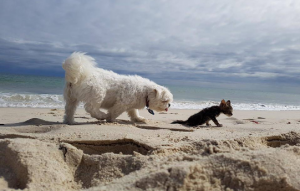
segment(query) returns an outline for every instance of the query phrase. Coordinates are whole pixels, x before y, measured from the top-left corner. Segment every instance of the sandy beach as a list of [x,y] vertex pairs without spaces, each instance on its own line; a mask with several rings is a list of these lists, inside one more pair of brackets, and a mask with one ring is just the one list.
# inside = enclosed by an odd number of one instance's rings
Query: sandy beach
[[141,110],[141,115],[149,119],[147,124],[130,122],[126,114],[122,114],[115,123],[108,123],[91,118],[83,109],[78,109],[74,118],[79,124],[70,126],[62,123],[64,109],[4,108],[0,108],[0,190],[15,190],[19,189],[32,190],[174,190],[220,190],[224,191],[237,190],[284,190],[289,191],[300,190],[300,111],[234,111],[232,118],[221,114],[217,119],[224,127],[217,127],[212,123],[211,127],[202,126],[195,128],[190,128],[177,124],[170,124],[173,120],[186,119],[199,110],[177,110],[171,109],[166,113],[156,113],[152,116],[145,110]]

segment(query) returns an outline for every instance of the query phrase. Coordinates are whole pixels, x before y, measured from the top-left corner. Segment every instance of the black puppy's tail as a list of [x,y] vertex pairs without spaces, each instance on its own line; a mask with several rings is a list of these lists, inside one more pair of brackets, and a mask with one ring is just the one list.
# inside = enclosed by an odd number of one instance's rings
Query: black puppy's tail
[[187,121],[180,120],[175,120],[177,121],[174,121],[170,124],[186,124]]

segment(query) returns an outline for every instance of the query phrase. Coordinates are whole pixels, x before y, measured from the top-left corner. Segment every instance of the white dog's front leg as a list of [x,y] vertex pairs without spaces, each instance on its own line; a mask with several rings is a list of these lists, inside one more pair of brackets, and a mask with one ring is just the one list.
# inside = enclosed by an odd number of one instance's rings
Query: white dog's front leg
[[66,103],[65,107],[65,111],[64,120],[63,122],[70,125],[75,123],[74,119],[74,115],[77,107],[79,103],[79,101],[73,96],[72,91],[72,84],[67,82],[65,85],[64,94],[64,99]]
[[65,113],[64,119],[64,123],[65,123],[70,125],[75,123],[74,119],[74,115],[79,102],[76,99],[72,98],[68,97],[70,98],[66,98]]
[[134,109],[127,111],[129,118],[130,116],[131,121],[136,122],[142,122],[146,123],[147,119],[143,118],[145,117],[140,116],[138,111],[137,109]]

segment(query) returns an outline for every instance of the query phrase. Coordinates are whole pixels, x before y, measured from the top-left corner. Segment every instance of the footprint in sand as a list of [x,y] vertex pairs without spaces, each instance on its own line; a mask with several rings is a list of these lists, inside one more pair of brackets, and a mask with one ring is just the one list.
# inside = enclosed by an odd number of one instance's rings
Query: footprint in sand
[[235,125],[250,123],[249,122],[244,120],[240,120],[236,118],[232,117],[224,119],[227,120],[233,121],[231,122]]

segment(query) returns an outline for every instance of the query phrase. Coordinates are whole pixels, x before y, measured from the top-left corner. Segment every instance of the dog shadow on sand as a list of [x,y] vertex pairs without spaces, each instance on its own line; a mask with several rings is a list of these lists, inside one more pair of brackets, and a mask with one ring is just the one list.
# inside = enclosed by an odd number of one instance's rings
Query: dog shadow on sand
[[[184,132],[192,132],[196,129],[203,128],[212,128],[213,126],[208,127],[206,126],[202,126],[192,127],[181,125],[180,127],[177,125],[172,126],[174,127],[170,127],[170,124],[166,123],[164,128],[164,124],[159,126],[152,125],[147,123],[139,122],[132,122],[128,120],[117,119],[115,122],[106,122],[105,120],[93,121],[77,122],[71,126],[82,125],[93,125],[91,124],[98,125],[131,125],[135,127],[140,129],[151,130],[166,130]],[[2,127],[15,127],[15,130],[21,133],[44,133],[49,132],[53,130],[59,129],[63,127],[64,127],[68,126],[62,122],[56,121],[57,122],[51,121],[49,121],[38,118],[31,118],[31,119],[24,121],[26,122],[13,123],[1,124]],[[77,118],[87,119],[91,119],[93,118],[85,117],[74,117]]]
[[[37,126],[48,125],[68,125],[66,124],[58,121],[54,122],[55,121],[49,121],[38,118],[32,118],[23,122],[15,123],[11,123],[1,124],[2,127],[13,127],[22,126],[33,125]],[[104,120],[100,121],[92,121],[80,122],[76,122],[73,124],[71,125],[86,125],[90,124],[105,125],[115,125],[119,124],[126,125],[132,125],[136,124],[138,124],[133,122],[126,120],[116,120],[116,122],[107,122]],[[76,117],[74,118],[90,119],[92,118],[84,117]],[[147,124],[146,123],[141,123],[137,123],[139,124]]]
[[56,122],[48,121],[38,118],[31,118],[31,119],[24,121],[26,122],[13,123],[1,124],[2,126],[7,127],[7,126],[12,127],[23,126],[30,125],[34,125],[38,126],[43,125],[57,125],[61,124],[61,125],[64,123],[60,122]]
[[[126,120],[118,119],[114,122],[107,122],[104,120],[95,121],[91,122],[77,122],[74,125],[94,124],[101,125],[129,125],[134,126],[141,129],[152,130],[165,130],[176,131],[189,132],[194,131],[193,128],[178,128],[178,126],[173,128],[163,127],[159,126],[151,125],[151,123],[141,122],[133,122],[129,120]],[[93,118],[87,117],[74,117],[77,118],[87,119],[91,119]],[[166,125],[168,126],[171,125],[167,123]],[[186,127],[188,127],[187,125]]]

